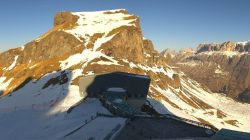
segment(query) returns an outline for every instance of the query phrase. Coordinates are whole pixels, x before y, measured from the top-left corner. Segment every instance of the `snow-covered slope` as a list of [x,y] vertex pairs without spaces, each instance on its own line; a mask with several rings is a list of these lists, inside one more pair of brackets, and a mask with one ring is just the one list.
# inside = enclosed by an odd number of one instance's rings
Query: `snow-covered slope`
[[[163,114],[167,113],[174,114],[178,116],[197,121],[205,122],[206,123],[211,124],[220,129],[222,128],[226,128],[241,131],[249,132],[250,128],[249,124],[250,120],[250,113],[249,109],[250,105],[237,102],[230,98],[225,96],[218,93],[214,93],[204,90],[204,88],[196,82],[184,76],[181,80],[182,89],[175,89],[171,87],[166,89],[164,89],[157,87],[151,87],[151,91],[156,89],[163,97],[158,97],[160,102],[156,102],[151,99],[152,103],[158,111]],[[167,96],[167,100],[163,98]]]
[[[51,86],[43,89],[44,84],[49,80],[61,75],[60,71],[46,75],[36,82],[35,83],[31,82],[21,89],[9,96],[2,97],[0,100],[0,124],[1,138],[10,140],[19,139],[31,140],[36,139],[69,139],[65,136],[82,125],[86,124],[77,138],[90,139],[88,138],[103,139],[112,132],[112,130],[118,126],[122,126],[125,122],[125,118],[108,118],[97,116],[97,113],[110,114],[101,104],[99,100],[88,98],[83,103],[68,114],[67,111],[70,107],[82,99],[79,94],[79,87],[74,85],[70,85],[69,80],[66,84]],[[65,76],[74,78],[74,73],[67,72]],[[99,124],[106,124],[104,125],[97,125]],[[72,136],[70,136],[71,140]]]
[[[248,112],[238,112],[238,110],[228,110],[218,105],[223,103],[221,100],[238,107],[247,108],[248,105],[239,104],[229,100],[225,96],[218,100],[218,95],[204,90],[205,89],[182,73],[174,70],[167,64],[157,51],[153,49],[152,42],[143,38],[139,23],[138,17],[130,14],[125,10],[118,9],[109,11],[64,13],[57,14],[55,21],[55,27],[37,39],[27,44],[23,47],[12,50],[0,54],[0,92],[4,94],[0,99],[0,124],[1,138],[6,139],[71,139],[84,138],[89,139],[93,138],[98,139],[109,138],[121,129],[126,120],[118,117],[110,118],[96,116],[97,112],[101,113],[110,114],[100,103],[97,99],[86,98],[79,95],[78,78],[85,75],[91,75],[106,72],[121,71],[133,73],[149,75],[152,80],[150,87],[149,99],[157,110],[161,113],[170,113],[182,117],[214,125],[219,128],[223,127],[245,131],[250,131],[247,117],[250,118]],[[84,100],[82,104],[67,114],[67,110],[81,100]],[[70,133],[78,128],[82,128],[75,133],[66,137]]]

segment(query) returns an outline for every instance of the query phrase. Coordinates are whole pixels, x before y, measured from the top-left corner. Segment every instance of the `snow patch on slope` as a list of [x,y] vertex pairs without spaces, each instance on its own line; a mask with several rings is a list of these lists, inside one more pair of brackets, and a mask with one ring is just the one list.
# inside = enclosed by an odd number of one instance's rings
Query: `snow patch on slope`
[[106,65],[120,65],[120,66],[122,65],[118,64],[118,61],[111,62],[107,61],[105,61],[101,60],[101,61],[90,63],[93,64]]
[[19,56],[15,56],[13,63],[6,69],[9,70],[13,69],[16,65],[17,60]]
[[162,73],[170,78],[172,78],[174,74],[174,71],[170,70],[172,69],[163,68],[162,66],[160,67],[155,66],[151,67],[144,65],[138,64],[138,67],[146,71],[151,71],[155,73]]
[[129,62],[130,69],[131,68],[137,68],[137,64],[136,66],[133,62]]
[[21,45],[21,50],[22,52],[25,48],[24,44],[22,47]]
[[[69,67],[79,64],[83,64],[84,62],[84,64],[82,68],[84,68],[88,63],[97,58],[103,57],[106,58],[112,62],[105,62],[105,65],[106,64],[110,64],[119,65],[117,60],[116,60],[112,57],[106,55],[99,51],[94,51],[89,49],[85,49],[81,54],[76,54],[71,56],[65,60],[64,61],[60,61],[60,65],[62,70],[66,69],[71,68]],[[104,64],[104,62],[102,62],[103,64]],[[101,63],[100,61],[99,63]]]
[[112,39],[115,35],[115,34],[108,37],[106,37],[98,38],[95,43],[93,47],[94,52],[95,51],[100,47],[101,47],[102,44],[107,42]]
[[11,82],[13,79],[14,78],[9,79],[8,81],[4,82],[6,78],[7,77],[0,77],[0,92],[5,90]]
[[132,62],[130,62],[127,60],[123,59],[122,61],[129,64],[130,68],[139,68],[145,71],[151,71],[155,73],[162,73],[170,78],[173,78],[174,72],[173,70],[169,68],[165,68],[162,66],[156,66],[158,65],[153,66],[149,66],[141,64],[136,64]]

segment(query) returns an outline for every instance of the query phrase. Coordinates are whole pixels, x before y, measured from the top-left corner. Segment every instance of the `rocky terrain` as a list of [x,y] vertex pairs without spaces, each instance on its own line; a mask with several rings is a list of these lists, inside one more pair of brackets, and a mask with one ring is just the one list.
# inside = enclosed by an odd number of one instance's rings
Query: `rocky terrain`
[[233,42],[230,41],[219,44],[214,43],[210,44],[201,44],[196,48],[198,49],[189,55],[185,55],[184,59],[179,59],[180,56],[183,56],[183,53],[179,53],[179,54],[172,58],[171,63],[176,66],[182,71],[184,72],[192,78],[196,80],[209,88],[213,92],[223,93],[232,98],[241,101],[250,103],[250,88],[249,90],[250,84],[249,70],[250,64],[250,58],[249,51],[250,43],[249,41],[243,42]]
[[[103,11],[91,12],[60,12],[56,14],[54,21],[54,27],[38,38],[26,44],[22,47],[9,50],[0,54],[0,89],[1,93],[0,104],[0,129],[2,136],[11,139],[21,138],[22,139],[37,139],[41,138],[56,139],[60,139],[80,124],[91,118],[92,120],[84,130],[81,137],[102,139],[111,132],[114,127],[121,126],[125,123],[125,118],[98,118],[92,117],[98,112],[109,112],[95,99],[87,99],[78,109],[67,115],[67,110],[76,103],[84,99],[79,94],[78,78],[82,76],[91,75],[100,73],[118,71],[141,74],[150,76],[151,82],[148,99],[158,112],[164,114],[173,114],[178,116],[207,124],[211,124],[218,128],[224,127],[244,131],[250,131],[249,120],[250,113],[244,110],[250,106],[235,102],[226,97],[211,92],[195,81],[189,78],[193,76],[187,71],[187,75],[169,66],[170,62],[153,48],[153,44],[150,40],[144,39],[138,16],[130,14],[124,9]],[[29,133],[17,133],[22,131],[24,126]],[[224,108],[228,106],[235,106],[233,110]],[[8,124],[18,121],[14,127]],[[96,130],[96,125],[101,123],[107,125],[99,126]],[[243,73],[244,69],[237,69]],[[32,120],[32,123],[28,123],[27,120]],[[189,50],[187,54],[194,53]],[[242,65],[248,62],[245,60]],[[196,77],[193,78],[199,81]]]

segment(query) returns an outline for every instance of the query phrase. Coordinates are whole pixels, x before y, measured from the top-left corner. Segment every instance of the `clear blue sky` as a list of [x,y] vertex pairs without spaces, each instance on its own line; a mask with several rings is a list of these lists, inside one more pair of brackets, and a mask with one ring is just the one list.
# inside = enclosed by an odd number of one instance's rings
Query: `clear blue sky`
[[221,42],[229,40],[236,41],[250,40],[250,0],[38,0],[2,0],[0,3],[0,51],[6,50],[10,48],[18,47],[36,38],[40,35],[45,32],[53,26],[53,18],[56,12],[61,11],[92,11],[110,9],[123,8],[128,9],[130,13],[136,14],[140,17],[142,29],[145,37],[152,40],[156,49],[160,51],[166,48],[171,48],[178,49],[188,47],[196,47],[198,43],[207,42]]

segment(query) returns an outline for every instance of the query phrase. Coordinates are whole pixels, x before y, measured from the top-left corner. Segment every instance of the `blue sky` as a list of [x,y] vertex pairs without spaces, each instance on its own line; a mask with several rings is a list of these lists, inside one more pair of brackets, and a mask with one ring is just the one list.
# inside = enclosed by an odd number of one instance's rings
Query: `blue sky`
[[0,51],[21,46],[36,38],[43,33],[44,33],[53,26],[53,19],[56,12],[61,11],[91,11],[122,8],[128,9],[130,13],[136,14],[140,17],[142,29],[145,37],[152,40],[156,49],[160,51],[166,48],[170,48],[177,49],[189,47],[196,47],[199,43],[208,42],[221,42],[229,40],[236,41],[241,41],[250,40],[250,0],[39,0],[6,0],[0,2]]

